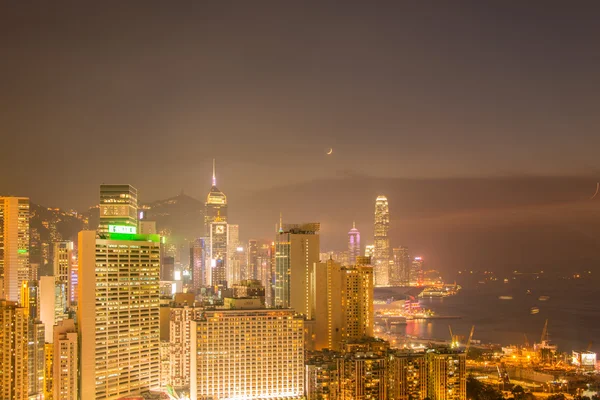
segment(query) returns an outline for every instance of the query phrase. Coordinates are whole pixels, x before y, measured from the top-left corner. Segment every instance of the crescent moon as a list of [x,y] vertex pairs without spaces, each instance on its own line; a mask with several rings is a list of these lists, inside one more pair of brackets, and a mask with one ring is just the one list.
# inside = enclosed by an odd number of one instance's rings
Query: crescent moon
[[327,153],[325,154],[330,155],[333,153],[333,149],[331,147]]
[[596,190],[594,194],[591,198],[592,199],[594,199],[598,194],[600,190],[600,181],[599,183],[598,181]]

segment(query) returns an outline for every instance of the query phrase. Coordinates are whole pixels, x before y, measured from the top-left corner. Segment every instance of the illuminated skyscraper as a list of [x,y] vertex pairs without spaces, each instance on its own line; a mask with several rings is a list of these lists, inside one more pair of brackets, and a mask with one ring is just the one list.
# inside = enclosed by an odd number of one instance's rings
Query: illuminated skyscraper
[[199,291],[203,287],[208,285],[206,278],[207,271],[206,264],[207,260],[208,244],[209,241],[205,238],[199,238],[190,244],[190,267],[192,274],[192,287],[195,291]]
[[257,254],[257,266],[258,280],[261,282],[265,289],[265,303],[269,309],[274,306],[274,281],[275,247],[274,242],[261,244]]
[[45,346],[45,328],[43,323],[38,319],[34,319],[30,317],[28,320],[28,357],[27,361],[28,383],[28,393],[30,399],[38,399],[42,398],[44,390]]
[[100,187],[100,220],[98,230],[98,234],[107,234],[109,225],[118,226],[124,226],[133,227],[137,232],[138,220],[138,208],[137,189],[130,185],[121,185],[102,184]]
[[70,319],[61,320],[54,328],[53,333],[53,376],[52,380],[53,394],[53,400],[74,400],[78,398],[78,384],[77,380],[78,364],[78,335],[75,326],[74,320]]
[[0,197],[0,280],[2,284],[0,288],[0,299],[5,299],[9,301],[20,302],[20,293],[23,282],[29,280],[29,199],[22,197]]
[[[160,237],[156,235],[140,235],[133,233],[109,233],[99,240],[94,231],[81,231],[79,235],[79,285],[78,322],[80,350],[79,368],[80,378],[79,391],[90,398],[112,400],[141,393],[159,387],[160,363],[159,276],[160,270]],[[110,225],[107,232],[128,232],[129,226],[114,226]]]
[[316,268],[315,286],[316,308],[315,316],[316,322],[316,349],[326,348],[337,351],[341,349],[344,342],[373,336],[374,313],[373,306],[373,272],[371,266],[344,266],[330,259],[325,263],[320,263]]
[[390,221],[390,216],[389,212],[388,201],[385,196],[381,195],[377,197],[375,205],[374,232],[374,252],[373,259],[375,280],[376,286],[385,286],[389,284],[389,269],[390,253],[388,233]]
[[433,400],[466,400],[466,357],[464,351],[457,351],[450,349],[433,349],[426,352],[428,391],[428,397]]
[[227,285],[227,274],[228,268],[227,264],[228,258],[228,248],[229,236],[228,225],[225,221],[221,221],[217,215],[217,219],[210,223],[210,270],[209,268],[210,282],[210,286]]
[[243,268],[245,271],[245,266],[243,262],[243,257],[241,257],[245,250],[239,243],[239,225],[235,224],[228,224],[227,254],[226,273],[226,279],[229,286],[243,279]]
[[275,241],[275,292],[274,307],[279,308],[291,308],[308,319],[313,319],[315,305],[314,292],[314,279],[315,264],[319,262],[320,244],[320,238],[318,233],[320,229],[320,223],[312,223],[297,225],[284,225],[280,224],[280,228]]
[[11,400],[28,400],[29,379],[28,370],[28,324],[27,308],[19,306],[17,302],[12,302],[1,300],[0,306],[0,398]]
[[409,286],[410,276],[411,262],[407,247],[401,247],[399,248],[393,248],[393,260],[391,272],[390,277],[390,284],[393,286]]
[[349,265],[356,265],[356,258],[361,255],[360,232],[356,228],[354,222],[352,228],[348,234],[348,241]]
[[216,185],[216,177],[215,162],[213,159],[213,168],[212,185],[207,197],[205,208],[205,215],[204,219],[206,236],[210,236],[210,227],[211,223],[216,221],[217,217],[222,222],[227,222],[227,199],[224,193],[219,190]]
[[192,321],[201,317],[203,309],[187,305],[178,305],[169,309],[169,371],[166,383],[176,388],[190,387],[191,365],[191,351],[192,347],[190,326]]
[[373,259],[374,255],[374,245],[366,245],[365,248],[364,256],[366,257],[370,257],[368,258]]
[[202,316],[191,323],[192,341],[192,370],[190,395],[192,400],[213,399],[301,399],[304,394],[304,366],[303,321],[302,317],[296,316],[293,310],[285,309],[278,310],[248,309],[243,305],[235,304],[235,309],[209,311],[205,311]]

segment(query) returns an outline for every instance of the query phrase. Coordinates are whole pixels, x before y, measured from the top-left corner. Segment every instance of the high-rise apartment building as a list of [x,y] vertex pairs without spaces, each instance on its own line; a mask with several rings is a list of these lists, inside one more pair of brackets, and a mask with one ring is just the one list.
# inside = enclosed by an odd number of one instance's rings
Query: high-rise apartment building
[[213,171],[211,188],[207,196],[205,207],[205,214],[204,219],[206,236],[210,236],[210,231],[211,223],[216,221],[217,217],[222,222],[227,222],[227,199],[224,193],[219,190],[216,185],[216,175],[215,162],[213,159]]
[[431,400],[466,400],[466,355],[464,351],[449,349],[432,349],[427,351],[426,356],[427,368],[428,396]]
[[24,197],[0,197],[0,299],[16,302],[20,302],[20,293],[23,282],[29,280],[29,199]]
[[390,220],[388,201],[385,196],[380,195],[376,198],[374,218],[374,247],[373,262],[375,270],[375,282],[377,286],[387,286],[389,283],[389,270],[390,254],[389,239],[388,235]]
[[275,241],[275,276],[274,307],[279,308],[292,308],[298,313],[304,315],[306,319],[313,319],[315,309],[314,288],[314,278],[315,264],[319,262],[320,242],[319,232],[320,228],[320,223],[312,223],[296,225],[284,225],[280,224],[280,228]]
[[389,382],[388,395],[391,400],[424,400],[427,396],[427,372],[425,354],[424,352],[416,352],[408,350],[394,350],[389,356]]
[[45,328],[43,323],[38,319],[34,319],[30,317],[28,320],[28,351],[27,366],[28,378],[28,395],[30,399],[38,399],[42,398],[44,390],[45,347]]
[[302,398],[304,394],[304,366],[303,319],[289,309],[272,310],[260,309],[244,309],[238,304],[235,309],[210,311],[205,311],[201,317],[192,322],[192,353],[191,399],[251,399],[280,398],[291,399]]
[[118,227],[119,233],[136,233],[138,224],[138,197],[137,189],[130,185],[124,184],[102,184],[100,187],[100,220],[98,230],[98,234],[103,235],[109,233],[109,226]]
[[320,349],[326,348],[336,351],[340,350],[344,342],[365,338],[373,335],[374,316],[373,303],[373,272],[371,266],[344,266],[332,260],[327,260],[327,262],[318,264],[315,277],[316,307],[315,317],[316,321],[315,333],[316,337],[315,348]]
[[80,354],[79,364],[80,382],[79,391],[96,400],[113,399],[139,394],[159,386],[160,362],[159,278],[160,268],[160,237],[156,235],[142,235],[126,233],[111,233],[127,231],[116,226],[109,225],[105,237],[98,240],[94,231],[83,231],[79,233],[79,298],[77,319],[79,332]]
[[348,251],[349,265],[356,265],[356,258],[361,255],[360,233],[356,227],[354,222],[353,227],[348,233]]
[[7,301],[1,300],[0,306],[0,398],[10,400],[27,400],[29,387],[28,362],[28,341],[29,337],[28,330],[29,325],[28,320],[28,313],[26,308],[21,306],[16,302]]
[[203,287],[208,285],[208,281],[206,279],[207,272],[206,263],[208,258],[207,254],[209,249],[208,245],[209,241],[205,238],[197,238],[196,240],[190,243],[190,266],[192,277],[192,290],[198,291]]
[[209,255],[210,259],[210,266],[209,273],[211,286],[227,285],[227,277],[228,267],[227,263],[228,259],[228,245],[229,239],[228,224],[217,217],[217,219],[210,223],[210,251]]
[[53,335],[53,363],[52,374],[53,400],[73,400],[78,399],[78,383],[77,379],[78,365],[78,336],[73,319],[66,319],[59,322],[54,326]]
[[408,250],[406,247],[393,248],[393,261],[391,270],[390,275],[390,285],[395,286],[408,286],[410,281],[410,276],[411,262]]
[[340,395],[339,399],[360,399],[387,400],[387,383],[386,379],[387,371],[387,358],[383,355],[377,354],[370,352],[356,352],[347,354],[338,359],[338,367],[340,383]]
[[68,302],[67,283],[58,280],[53,276],[41,276],[39,282],[40,304],[40,318],[45,327],[45,336],[47,342],[52,343],[53,337],[53,326],[67,317]]

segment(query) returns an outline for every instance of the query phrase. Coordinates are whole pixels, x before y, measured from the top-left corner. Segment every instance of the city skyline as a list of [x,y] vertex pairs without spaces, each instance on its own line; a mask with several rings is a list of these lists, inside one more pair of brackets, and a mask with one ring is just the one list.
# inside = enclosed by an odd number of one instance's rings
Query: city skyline
[[600,400],[600,309],[598,302],[600,251],[600,116],[599,2],[498,1],[412,2],[229,2],[131,0],[115,3],[47,3],[7,2],[0,13],[0,137],[0,400]]

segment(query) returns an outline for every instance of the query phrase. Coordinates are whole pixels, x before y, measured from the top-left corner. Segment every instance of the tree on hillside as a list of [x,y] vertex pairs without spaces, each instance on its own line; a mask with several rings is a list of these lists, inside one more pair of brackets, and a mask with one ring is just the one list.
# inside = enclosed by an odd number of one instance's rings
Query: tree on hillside
[[472,376],[467,377],[467,398],[470,400],[498,400],[503,398],[501,392],[494,387],[483,383]]

